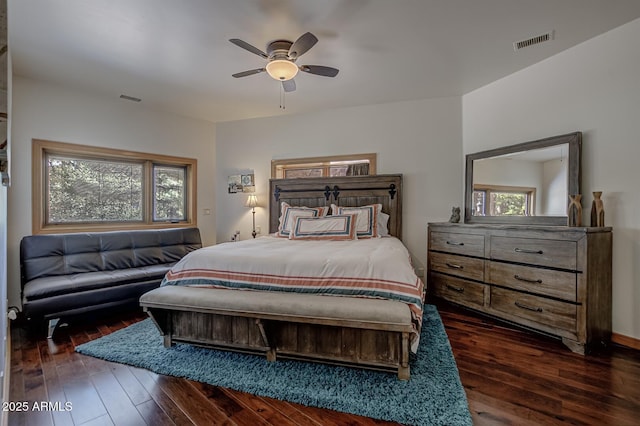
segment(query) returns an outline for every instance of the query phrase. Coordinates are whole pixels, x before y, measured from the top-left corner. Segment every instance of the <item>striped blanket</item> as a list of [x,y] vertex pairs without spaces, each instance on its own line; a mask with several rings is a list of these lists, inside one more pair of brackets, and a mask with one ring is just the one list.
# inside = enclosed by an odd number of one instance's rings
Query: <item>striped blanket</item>
[[[256,239],[225,243],[199,249],[188,254],[167,273],[161,285],[175,285],[263,291],[280,291],[337,296],[379,298],[405,302],[412,312],[417,336],[420,330],[422,316],[423,282],[416,276],[411,263],[409,253],[401,241],[393,237],[365,239],[346,241],[322,241],[292,240],[270,236],[265,236]],[[417,349],[417,337],[412,343],[412,350]]]

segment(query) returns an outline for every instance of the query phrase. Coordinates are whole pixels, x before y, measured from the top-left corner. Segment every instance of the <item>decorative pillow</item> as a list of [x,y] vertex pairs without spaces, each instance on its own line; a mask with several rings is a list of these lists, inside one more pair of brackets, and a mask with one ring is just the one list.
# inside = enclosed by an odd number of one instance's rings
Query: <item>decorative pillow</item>
[[366,238],[379,237],[377,229],[378,229],[378,215],[381,210],[382,206],[381,204],[377,204],[357,207],[340,207],[332,204],[332,214],[348,214],[350,213],[357,214],[356,229],[358,238]]
[[343,215],[337,215],[318,217],[295,216],[292,228],[289,234],[289,238],[293,240],[307,239],[308,240],[352,240],[357,239],[356,234],[356,226],[355,226],[357,215],[353,214],[345,214]]
[[297,207],[293,207],[285,202],[281,202],[281,214],[279,220],[279,227],[276,236],[288,238],[293,222],[295,216],[310,217],[319,217],[326,216],[328,209],[327,207],[316,207],[312,208],[303,206]]

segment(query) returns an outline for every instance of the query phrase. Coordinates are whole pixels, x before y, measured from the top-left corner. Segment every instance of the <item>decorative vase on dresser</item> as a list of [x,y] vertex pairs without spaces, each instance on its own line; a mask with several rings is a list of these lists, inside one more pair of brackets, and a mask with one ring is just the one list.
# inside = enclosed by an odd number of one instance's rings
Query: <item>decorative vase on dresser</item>
[[567,215],[568,213],[568,221],[567,225],[571,227],[578,227],[582,226],[582,207],[581,202],[582,194],[576,194],[574,195],[569,195],[570,202],[568,208]]
[[601,227],[605,226],[604,217],[605,212],[604,211],[604,207],[603,202],[601,198],[602,194],[602,191],[594,191],[593,194],[594,199],[592,203],[591,218],[591,227]]
[[609,227],[592,228],[583,227],[480,224],[429,223],[428,231],[428,294],[533,330],[559,337],[574,352],[585,354],[594,346],[608,343],[611,335],[611,321],[612,233]]

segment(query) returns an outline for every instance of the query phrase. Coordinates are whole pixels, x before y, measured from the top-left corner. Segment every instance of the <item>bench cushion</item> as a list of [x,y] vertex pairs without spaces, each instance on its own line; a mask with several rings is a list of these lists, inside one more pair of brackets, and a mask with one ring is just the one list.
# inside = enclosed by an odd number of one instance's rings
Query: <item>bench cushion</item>
[[386,300],[303,294],[232,290],[191,287],[165,286],[150,291],[141,296],[140,303],[143,307],[176,310],[214,313],[270,319],[315,323],[352,323],[359,328],[382,329],[412,332],[411,312],[408,306],[402,302]]

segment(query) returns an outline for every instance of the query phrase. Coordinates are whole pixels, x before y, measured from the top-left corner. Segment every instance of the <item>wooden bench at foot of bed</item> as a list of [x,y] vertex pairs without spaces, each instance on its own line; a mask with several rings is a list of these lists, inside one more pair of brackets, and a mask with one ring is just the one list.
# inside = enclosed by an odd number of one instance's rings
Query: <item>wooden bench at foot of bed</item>
[[297,359],[397,372],[399,379],[408,380],[410,375],[409,362],[410,335],[412,331],[411,314],[407,304],[386,300],[270,292],[244,291],[191,287],[165,286],[146,293],[140,298],[140,304],[153,320],[164,338],[164,347],[169,347],[175,342],[183,342],[195,345],[242,352],[265,353],[268,360],[275,361],[277,357]]

